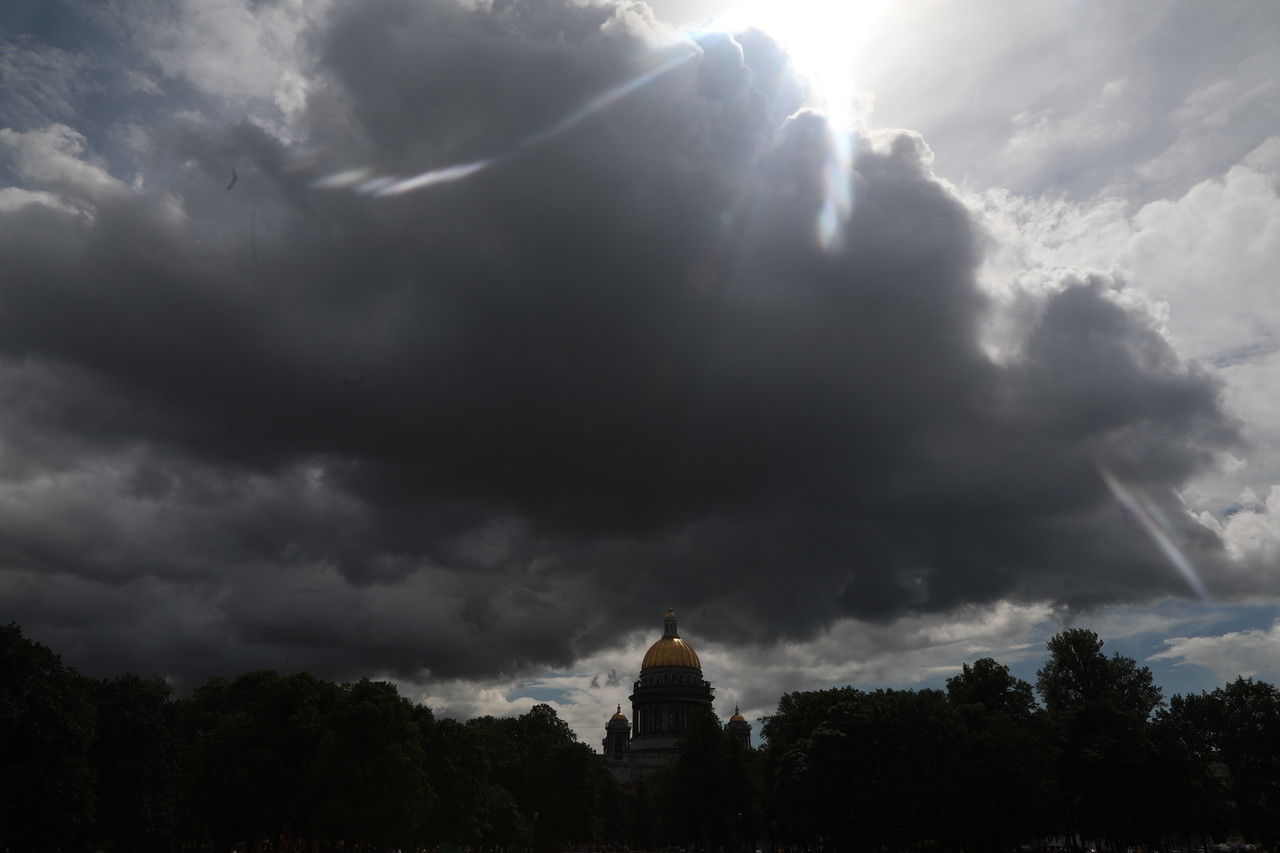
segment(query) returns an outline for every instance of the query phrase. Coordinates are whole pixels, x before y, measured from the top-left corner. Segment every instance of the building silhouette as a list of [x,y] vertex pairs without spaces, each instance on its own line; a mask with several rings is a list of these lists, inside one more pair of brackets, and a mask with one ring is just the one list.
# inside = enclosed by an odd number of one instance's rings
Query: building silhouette
[[725,727],[734,741],[744,748],[750,748],[751,728],[750,724],[740,712],[739,708],[735,705],[735,711],[728,722]]
[[[702,711],[710,711],[714,700],[714,691],[710,682],[704,679],[699,658],[694,650],[678,633],[678,621],[674,610],[668,609],[664,618],[663,636],[651,645],[643,658],[639,677],[634,683],[631,697],[633,727],[619,706],[606,725],[603,752],[608,768],[619,781],[627,782],[656,771],[673,761],[679,755],[679,741],[694,715]],[[727,728],[735,742],[750,748],[751,726],[736,708]]]

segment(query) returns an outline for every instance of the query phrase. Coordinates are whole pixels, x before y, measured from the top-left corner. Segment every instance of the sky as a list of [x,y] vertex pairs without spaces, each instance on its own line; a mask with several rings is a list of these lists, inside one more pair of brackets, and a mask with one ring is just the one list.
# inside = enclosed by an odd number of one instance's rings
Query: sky
[[1270,2],[1027,3],[482,0],[12,0],[0,7],[0,616],[89,674],[161,673],[179,689],[256,668],[388,679],[445,715],[513,714],[546,700],[595,746],[671,606],[717,689],[719,714],[768,715],[782,692],[841,685],[937,688],[965,662],[992,655],[1032,680],[1053,632],[1084,625],[1152,669],[1167,693],[1209,689],[1239,674],[1280,680],[1280,299],[1280,14]]

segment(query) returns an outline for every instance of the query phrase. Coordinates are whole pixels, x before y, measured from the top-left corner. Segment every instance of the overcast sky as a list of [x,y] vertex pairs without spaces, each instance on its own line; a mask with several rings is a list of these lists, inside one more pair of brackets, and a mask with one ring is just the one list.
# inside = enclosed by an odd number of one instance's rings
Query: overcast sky
[[390,678],[446,714],[515,713],[549,700],[593,746],[670,605],[720,691],[719,712],[769,713],[781,691],[840,685],[937,685],[963,663],[990,653],[1032,677],[1047,637],[1066,625],[1091,625],[1175,690],[1204,689],[1240,673],[1280,679],[1280,396],[1280,52],[1280,16],[1273,3],[760,3],[531,0],[118,0],[109,3],[9,0],[0,12],[0,614],[92,674],[164,673],[180,687],[253,668]]

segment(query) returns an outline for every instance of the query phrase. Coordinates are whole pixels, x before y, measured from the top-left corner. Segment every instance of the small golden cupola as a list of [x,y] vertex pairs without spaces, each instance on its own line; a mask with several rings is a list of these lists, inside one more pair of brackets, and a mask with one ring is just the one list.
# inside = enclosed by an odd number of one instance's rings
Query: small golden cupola
[[751,725],[741,713],[739,707],[735,706],[735,711],[725,727],[728,734],[733,741],[743,747],[749,749],[751,745]]
[[606,726],[606,734],[602,744],[602,753],[610,760],[616,762],[624,762],[627,758],[629,752],[630,726],[626,716],[621,712],[620,703],[615,713],[610,719]]
[[701,670],[700,660],[691,646],[679,637],[677,616],[673,609],[668,608],[664,618],[664,635],[647,650],[642,662],[641,671],[652,667],[673,666],[689,667]]

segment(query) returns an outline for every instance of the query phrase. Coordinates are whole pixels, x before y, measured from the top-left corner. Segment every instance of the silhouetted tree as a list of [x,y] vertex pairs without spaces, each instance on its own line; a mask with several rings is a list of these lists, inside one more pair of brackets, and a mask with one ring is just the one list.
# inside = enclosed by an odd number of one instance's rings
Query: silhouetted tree
[[[469,721],[466,728],[476,736],[488,761],[488,777],[496,789],[510,796],[509,802],[492,792],[487,797],[493,808],[513,808],[510,819],[492,825],[481,836],[486,844],[528,843],[543,850],[574,842],[596,841],[606,837],[603,805],[609,798],[619,798],[615,783],[591,748],[580,743],[570,728],[549,705],[539,704],[518,718],[481,717]],[[500,841],[495,834],[504,827],[518,836]]]
[[1151,819],[1155,833],[1176,839],[1185,847],[1199,846],[1208,839],[1226,837],[1235,821],[1230,812],[1226,788],[1214,772],[1220,764],[1211,733],[1212,701],[1207,702],[1200,696],[1184,697],[1176,694],[1170,699],[1168,708],[1158,711],[1150,726],[1150,735],[1155,752],[1153,764],[1149,768],[1147,787],[1150,794]]
[[176,804],[180,751],[176,706],[171,700],[172,688],[160,677],[145,678],[128,674],[94,683],[90,694],[96,710],[96,730],[90,753],[98,781],[99,801],[93,836],[101,841],[114,843],[122,849],[144,851],[167,850],[176,837]]
[[600,827],[599,838],[610,845],[619,846],[629,843],[635,836],[634,809],[634,801],[611,776],[608,770],[598,761],[592,759],[591,763],[596,774],[603,774],[598,783],[599,799],[596,805],[596,812]]
[[846,730],[862,712],[864,693],[851,687],[824,690],[792,692],[780,696],[777,712],[765,719],[762,734],[768,743],[765,765],[765,793],[770,812],[770,827],[777,840],[815,844],[825,838],[852,836],[856,803],[848,798],[855,769],[844,767],[845,755],[852,750]]
[[632,831],[631,838],[636,846],[644,851],[658,846],[665,839],[666,829],[664,824],[662,803],[668,780],[662,776],[639,779],[631,790],[632,816]]
[[1019,840],[1035,837],[1059,809],[1060,795],[1054,779],[1056,756],[1043,715],[1038,712],[1030,684],[1013,676],[1007,667],[988,657],[963,666],[961,673],[947,680],[948,698],[958,711],[961,734],[956,744],[958,773],[952,794],[955,818],[954,835],[964,840],[971,850],[1011,849]]
[[778,713],[767,719],[764,732],[768,742],[767,802],[774,808],[777,828],[786,838],[837,849],[902,848],[937,843],[958,834],[954,812],[953,782],[958,776],[962,730],[958,714],[942,692],[934,690],[910,691],[880,690],[869,693],[846,689],[783,696]]
[[344,686],[328,718],[328,737],[319,758],[319,773],[325,781],[321,805],[326,836],[357,840],[382,846],[409,846],[416,840],[427,808],[429,793],[424,772],[420,730],[411,703],[399,695],[392,683],[364,680]]
[[1011,720],[1021,722],[1030,719],[1037,711],[1031,684],[1012,675],[1008,667],[1000,664],[992,658],[982,658],[971,664],[963,664],[961,672],[945,681],[949,700],[956,706],[980,705],[989,712],[1001,713]]
[[1139,801],[1149,791],[1148,769],[1155,759],[1146,724],[1163,697],[1148,668],[1138,666],[1133,659],[1117,654],[1107,657],[1097,633],[1084,629],[1070,629],[1048,640],[1049,659],[1037,674],[1037,687],[1056,733],[1059,750],[1059,778],[1066,795],[1066,821],[1063,830],[1099,840],[1108,839],[1118,844],[1137,842],[1150,833],[1148,803]]
[[533,826],[534,842],[545,849],[569,842],[597,840],[603,831],[594,813],[601,780],[593,771],[598,762],[589,747],[578,742],[571,728],[547,704],[539,704],[515,720],[514,734],[519,758],[518,780],[512,789],[526,814],[537,815]]
[[16,624],[0,627],[0,846],[16,851],[51,849],[82,844],[94,817],[95,780],[88,754],[94,733],[95,713],[89,697],[89,682],[45,646],[25,638]]
[[424,769],[428,783],[436,795],[426,819],[425,840],[434,844],[446,843],[461,846],[476,846],[483,843],[514,844],[527,842],[527,828],[513,797],[503,788],[491,781],[493,759],[505,760],[507,756],[494,754],[473,725],[466,725],[450,719],[439,719],[424,728]]
[[1234,821],[1248,840],[1263,842],[1268,849],[1274,849],[1280,840],[1280,690],[1268,683],[1245,678],[1238,679],[1209,693],[1184,697],[1182,708],[1198,729],[1210,753],[1226,770],[1225,782],[1233,808]]
[[691,715],[687,726],[680,739],[680,753],[669,779],[666,807],[668,831],[674,839],[699,844],[706,844],[728,838],[732,823],[731,816],[736,810],[731,802],[728,775],[728,754],[729,742],[716,715],[708,708],[698,708]]
[[183,708],[188,744],[185,759],[185,814],[189,835],[198,829],[220,848],[238,841],[315,833],[326,816],[323,800],[332,781],[318,763],[333,750],[330,717],[342,697],[342,688],[306,674],[284,677],[266,671],[247,673],[230,682],[216,677],[198,688]]
[[736,845],[745,850],[755,850],[755,841],[763,837],[764,824],[763,795],[763,755],[760,750],[748,748],[734,741],[726,732],[724,736],[726,757],[725,764],[725,781],[728,805],[732,822],[732,838]]

